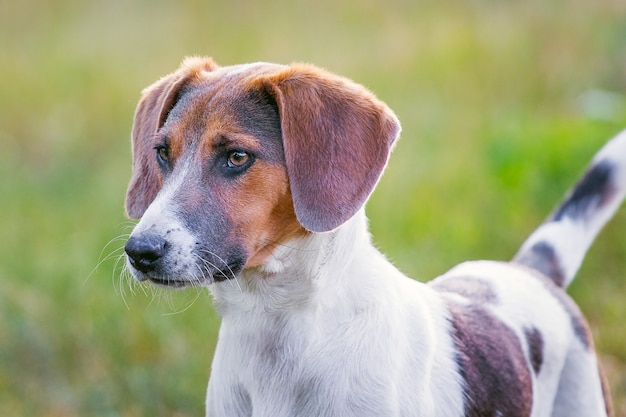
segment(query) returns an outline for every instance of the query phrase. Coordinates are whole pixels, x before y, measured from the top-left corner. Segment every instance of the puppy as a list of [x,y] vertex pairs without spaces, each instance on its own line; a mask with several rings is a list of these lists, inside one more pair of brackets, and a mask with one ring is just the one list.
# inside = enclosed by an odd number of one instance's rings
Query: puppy
[[222,321],[207,394],[207,416],[291,417],[296,416],[606,416],[611,414],[607,388],[602,379],[587,323],[564,289],[571,282],[592,240],[617,209],[626,192],[626,132],[614,138],[597,154],[586,174],[548,221],[533,232],[512,262],[477,261],[462,264],[426,285],[405,277],[371,243],[363,207],[383,171],[401,127],[392,111],[362,86],[312,66],[299,64],[289,66],[261,63],[223,67],[206,58],[190,58],[176,71],[144,90],[136,112],[132,135],[133,171],[126,198],[126,214],[139,220],[125,247],[129,269],[136,279],[168,287],[209,286]]

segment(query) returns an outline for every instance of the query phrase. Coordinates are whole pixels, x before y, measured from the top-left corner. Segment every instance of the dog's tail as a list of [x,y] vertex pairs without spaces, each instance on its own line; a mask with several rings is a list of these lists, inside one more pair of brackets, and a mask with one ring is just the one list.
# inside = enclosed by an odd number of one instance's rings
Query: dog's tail
[[578,183],[569,193],[561,204],[543,224],[531,234],[512,261],[528,266],[541,272],[549,277],[559,286],[565,288],[570,284],[579,268],[588,249],[596,236],[617,210],[626,195],[626,131],[623,131],[605,145],[594,157],[587,171]]

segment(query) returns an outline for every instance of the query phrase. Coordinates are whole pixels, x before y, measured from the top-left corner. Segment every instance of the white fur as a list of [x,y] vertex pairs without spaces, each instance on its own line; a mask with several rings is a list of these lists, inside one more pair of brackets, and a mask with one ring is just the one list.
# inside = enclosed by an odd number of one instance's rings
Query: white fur
[[[426,285],[403,276],[371,244],[363,211],[333,232],[318,234],[285,245],[262,267],[244,272],[237,280],[239,286],[224,282],[211,285],[217,308],[223,319],[207,394],[207,416],[252,416],[256,417],[313,416],[463,416],[463,386],[454,357],[452,334],[442,296]],[[539,377],[534,377],[532,417],[552,416],[555,397],[560,396],[559,383],[568,361],[576,360],[585,365],[570,372],[567,377],[585,376],[584,385],[593,391],[593,395],[582,395],[575,408],[561,405],[572,416],[605,416],[594,354],[586,351],[572,330],[570,317],[537,277],[517,266],[498,262],[478,261],[461,264],[437,280],[469,276],[484,280],[495,290],[498,302],[489,307],[497,317],[516,332],[524,349],[523,328],[535,327],[545,336],[544,361]],[[298,403],[298,392],[303,389],[313,390],[318,401],[305,408]]]
[[[197,270],[196,261],[193,251],[196,240],[190,232],[181,222],[173,208],[172,199],[184,184],[185,177],[189,174],[189,161],[181,161],[181,167],[164,186],[145,212],[140,221],[134,228],[132,235],[138,235],[148,231],[164,236],[169,234],[169,237],[176,247],[177,266],[171,262],[169,266],[171,276],[175,276],[177,280],[194,282],[195,278],[203,271]],[[148,277],[130,266],[130,262],[127,258],[127,265],[137,279],[143,281]]]
[[[364,215],[361,211],[357,216],[335,231],[311,236],[288,244],[269,262],[271,271],[280,263],[279,272],[268,272],[265,266],[237,277],[240,287],[221,283],[211,285],[218,311],[223,318],[207,396],[207,416],[369,416],[458,416],[463,414],[462,384],[456,371],[449,328],[440,296],[425,285],[404,277],[371,245]],[[314,390],[316,401],[304,407],[298,407],[298,389]]]

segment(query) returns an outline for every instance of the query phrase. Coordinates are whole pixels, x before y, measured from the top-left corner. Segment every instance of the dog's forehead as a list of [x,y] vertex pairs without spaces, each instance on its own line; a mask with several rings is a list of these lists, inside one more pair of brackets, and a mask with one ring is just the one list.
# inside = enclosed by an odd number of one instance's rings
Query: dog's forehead
[[[276,73],[287,68],[286,66],[262,62],[223,67],[218,67],[210,71],[203,71],[199,73],[189,82],[180,95],[179,110],[179,115],[185,114],[196,113],[196,121],[201,119],[206,121],[206,117],[215,118],[224,118],[228,119],[234,116],[239,116],[250,111],[247,107],[258,103],[258,95],[260,88],[259,80],[266,76]],[[223,121],[231,124],[234,120],[224,120]]]
[[268,76],[289,68],[284,65],[262,62],[255,63],[243,64],[231,66],[219,67],[213,69],[209,71],[201,71],[196,78],[196,82],[200,85],[210,86],[218,90],[229,90],[233,91],[248,88],[263,76]]
[[192,145],[190,152],[201,143],[211,148],[212,143],[223,139],[246,136],[248,144],[252,145],[250,141],[264,141],[256,145],[267,147],[266,151],[275,154],[275,160],[282,160],[282,146],[278,112],[268,99],[259,82],[264,76],[274,74],[286,67],[280,65],[263,63],[257,63],[225,67],[219,67],[210,71],[201,71],[180,89],[176,103],[169,113],[161,133],[170,139],[170,144],[176,149],[173,153],[179,153],[187,144]]

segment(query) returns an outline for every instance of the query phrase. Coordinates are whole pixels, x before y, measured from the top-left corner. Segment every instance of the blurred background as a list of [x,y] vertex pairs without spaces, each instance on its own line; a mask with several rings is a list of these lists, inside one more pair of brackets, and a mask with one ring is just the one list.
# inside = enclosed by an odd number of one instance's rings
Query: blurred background
[[[198,0],[18,1],[0,0],[0,261],[0,416],[198,416],[204,413],[204,397],[219,320],[205,291],[158,292],[130,283],[122,276],[122,246],[133,224],[123,216],[123,201],[130,170],[129,132],[140,90],[176,67],[185,55],[211,55],[222,66],[252,61],[311,62],[365,84],[396,111],[403,124],[403,134],[386,173],[368,207],[375,242],[400,269],[419,280],[428,280],[463,260],[479,258],[509,260],[526,236],[543,220],[583,170],[594,151],[626,125],[626,3],[621,0],[431,1],[230,1]],[[590,320],[599,354],[612,388],[618,414],[626,417],[626,209],[622,209],[596,242],[570,291]]]

